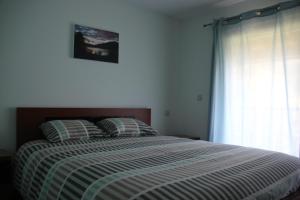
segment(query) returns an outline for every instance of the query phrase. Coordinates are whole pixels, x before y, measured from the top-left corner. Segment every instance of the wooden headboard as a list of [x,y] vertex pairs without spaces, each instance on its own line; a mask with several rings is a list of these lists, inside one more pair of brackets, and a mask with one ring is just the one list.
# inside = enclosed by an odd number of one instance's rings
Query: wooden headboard
[[78,118],[83,119],[100,119],[106,117],[133,117],[142,121],[151,126],[151,109],[147,108],[51,108],[25,107],[17,108],[17,132],[16,136],[17,140],[17,149],[23,144],[29,141],[39,139],[45,139],[41,132],[39,128],[40,124],[50,119],[74,119]]

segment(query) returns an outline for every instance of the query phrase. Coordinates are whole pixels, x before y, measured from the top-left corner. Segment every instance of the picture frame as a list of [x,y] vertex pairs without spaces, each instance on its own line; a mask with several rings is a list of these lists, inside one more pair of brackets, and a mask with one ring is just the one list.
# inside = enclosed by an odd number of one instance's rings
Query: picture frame
[[84,59],[115,63],[119,63],[119,34],[115,32],[94,28],[86,26],[75,24],[74,27],[74,58]]

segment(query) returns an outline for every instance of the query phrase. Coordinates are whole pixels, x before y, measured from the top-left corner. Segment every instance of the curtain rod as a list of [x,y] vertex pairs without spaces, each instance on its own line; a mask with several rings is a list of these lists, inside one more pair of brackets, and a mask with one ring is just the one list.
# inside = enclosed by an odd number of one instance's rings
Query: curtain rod
[[[269,14],[274,12],[274,11],[269,12],[271,11],[269,10],[275,10],[275,12],[277,11],[288,9],[298,6],[300,6],[300,0],[293,0],[281,3],[280,3],[267,7],[261,9],[257,9],[245,12],[235,16],[226,18],[223,20],[228,23],[228,21],[233,20],[240,20],[254,18],[252,17],[264,16],[271,15]],[[213,25],[212,21],[211,23],[204,24],[203,27],[205,28]],[[263,12],[268,12],[265,14],[263,14]]]
[[204,28],[210,26],[214,25],[212,24],[214,23],[207,23],[209,24],[204,24],[203,26]]

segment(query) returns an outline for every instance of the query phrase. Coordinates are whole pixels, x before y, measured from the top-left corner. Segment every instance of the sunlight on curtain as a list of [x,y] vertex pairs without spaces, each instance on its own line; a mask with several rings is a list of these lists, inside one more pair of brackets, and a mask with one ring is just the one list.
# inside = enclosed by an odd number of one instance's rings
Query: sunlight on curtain
[[243,21],[237,24],[224,26],[218,36],[218,44],[215,59],[215,74],[211,131],[211,139],[216,142],[254,147],[282,152],[299,157],[300,131],[300,8],[296,7],[270,16],[252,19]]

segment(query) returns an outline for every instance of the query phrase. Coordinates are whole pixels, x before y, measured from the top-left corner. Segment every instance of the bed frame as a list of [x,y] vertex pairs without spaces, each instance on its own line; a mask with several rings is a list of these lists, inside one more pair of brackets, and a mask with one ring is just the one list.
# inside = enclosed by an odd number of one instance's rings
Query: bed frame
[[55,119],[86,119],[92,121],[96,121],[104,118],[111,117],[132,117],[140,120],[144,122],[149,125],[151,125],[151,109],[147,108],[53,108],[31,107],[20,107],[16,109],[17,113],[17,129],[16,136],[17,140],[16,143],[17,149],[23,144],[31,140],[44,139],[44,137],[41,132],[39,128],[40,124],[48,120]]
[[[17,149],[23,144],[29,141],[39,139],[44,139],[44,137],[39,129],[39,125],[44,122],[48,120],[55,119],[85,119],[93,121],[109,117],[133,117],[142,121],[151,126],[151,109],[147,108],[52,108],[30,107],[21,107],[17,109]],[[282,200],[295,200],[300,199],[300,188],[296,192],[291,194]],[[16,199],[22,199],[19,194]]]

